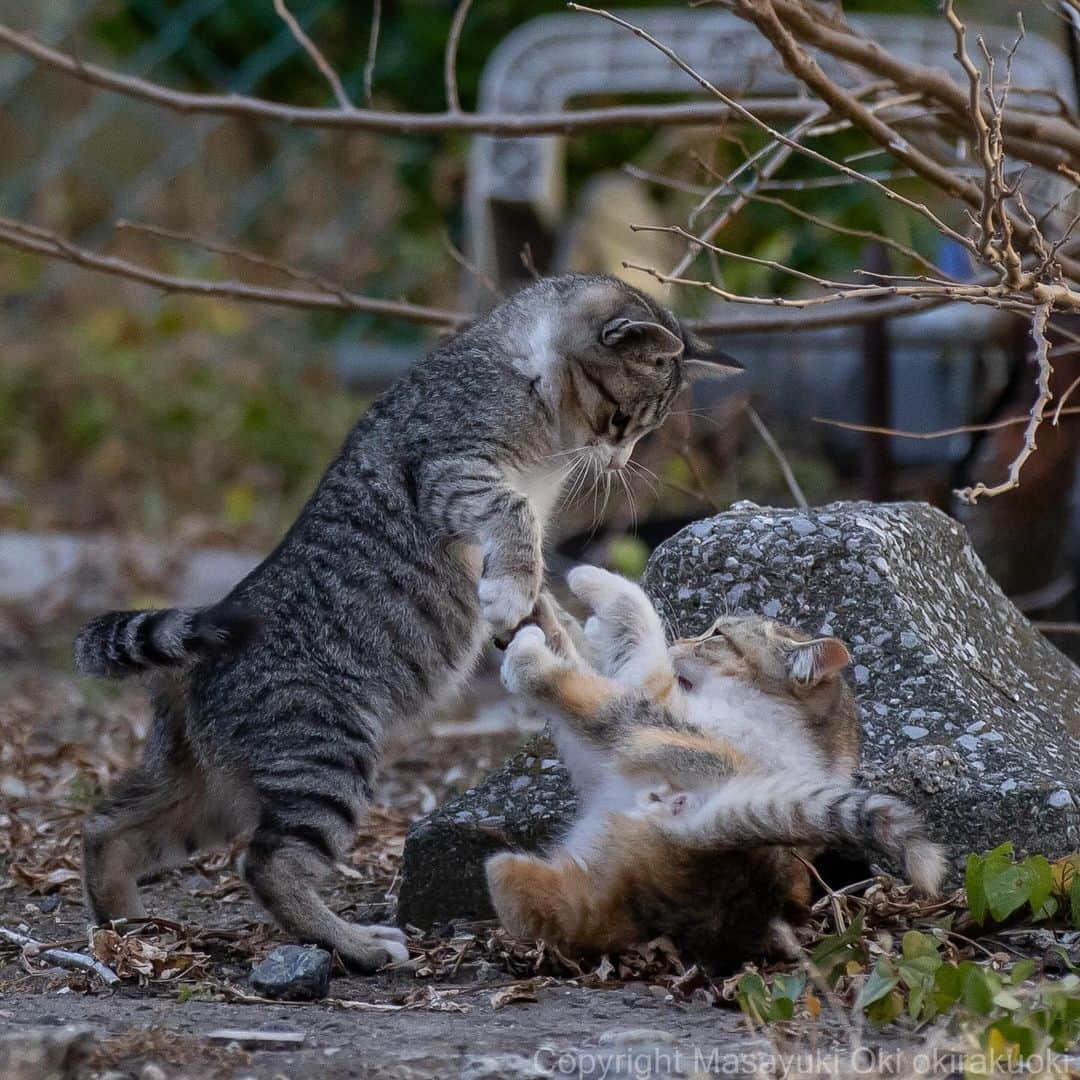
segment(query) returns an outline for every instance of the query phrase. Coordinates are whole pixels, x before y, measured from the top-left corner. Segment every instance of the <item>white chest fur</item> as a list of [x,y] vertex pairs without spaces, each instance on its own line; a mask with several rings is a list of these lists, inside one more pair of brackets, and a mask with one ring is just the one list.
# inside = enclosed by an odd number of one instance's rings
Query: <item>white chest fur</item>
[[543,463],[530,471],[506,470],[506,482],[511,488],[527,498],[542,528],[546,528],[560,495],[565,478],[566,470],[550,463]]
[[687,698],[690,718],[693,723],[723,736],[737,750],[765,770],[802,772],[826,768],[818,749],[804,729],[795,707],[779,702],[751,686],[729,677],[714,677],[703,681]]

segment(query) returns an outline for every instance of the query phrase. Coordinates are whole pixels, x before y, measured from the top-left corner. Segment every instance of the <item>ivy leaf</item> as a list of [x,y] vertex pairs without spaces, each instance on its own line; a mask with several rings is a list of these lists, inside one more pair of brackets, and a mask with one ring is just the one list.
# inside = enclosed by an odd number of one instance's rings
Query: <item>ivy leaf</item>
[[961,998],[963,991],[964,977],[957,965],[950,963],[942,965],[935,974],[934,987],[935,1003],[938,1011],[943,1011],[953,1005]]
[[1029,868],[1031,876],[1031,883],[1028,896],[1028,900],[1032,913],[1037,916],[1050,898],[1054,887],[1054,874],[1049,862],[1044,855],[1033,855],[1024,861],[1024,865]]
[[967,859],[965,875],[965,887],[968,909],[974,921],[980,925],[984,923],[988,912],[988,907],[984,884],[984,878],[985,858],[974,853],[970,853]]
[[997,922],[1003,921],[1027,902],[1030,896],[1034,882],[1034,873],[1025,862],[1020,864],[1008,863],[1003,864],[992,863],[988,860],[984,868],[984,884],[987,903],[992,917]]
[[962,981],[962,990],[961,997],[966,1007],[977,1014],[984,1016],[989,1015],[993,1007],[994,990],[991,985],[986,972],[974,962],[967,961],[960,966]]
[[895,989],[886,996],[870,1004],[866,1011],[866,1015],[875,1026],[882,1027],[896,1020],[903,1013],[903,995]]
[[855,1008],[859,1010],[867,1010],[868,1006],[884,998],[892,992],[899,982],[899,976],[888,959],[882,958],[877,963],[859,991],[855,1003]]

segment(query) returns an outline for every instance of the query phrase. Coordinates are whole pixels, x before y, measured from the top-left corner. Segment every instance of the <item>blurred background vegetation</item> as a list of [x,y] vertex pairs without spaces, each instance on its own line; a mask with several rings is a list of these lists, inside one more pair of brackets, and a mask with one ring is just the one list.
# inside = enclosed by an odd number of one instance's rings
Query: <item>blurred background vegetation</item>
[[[337,367],[343,342],[394,355],[420,353],[431,334],[418,327],[366,316],[315,315],[175,296],[0,250],[0,527],[72,530],[115,529],[266,548],[286,526],[371,392],[344,386]],[[107,250],[138,254],[173,272],[283,283],[277,272],[182,244],[112,228],[121,215],[225,240],[316,272],[363,293],[452,307],[458,303],[462,278],[448,251],[464,245],[463,196],[469,141],[461,136],[400,138],[285,131],[208,117],[188,118],[125,102],[0,54],[0,182],[3,210]],[[240,91],[299,104],[326,105],[326,87],[267,4],[240,0],[0,0],[3,19],[96,60],[179,87]],[[443,109],[442,54],[455,4],[431,0],[385,4],[374,72],[374,104],[412,112]],[[628,161],[673,175],[690,148],[719,170],[742,154],[736,143],[701,132],[658,137],[651,131],[625,129],[573,138],[568,147],[570,202],[591,178]],[[862,240],[823,235],[774,206],[756,204],[724,235],[725,246],[820,274],[840,273],[859,262]],[[757,439],[728,453],[724,474],[705,477],[706,499],[691,465],[676,454],[658,465],[667,491],[686,514],[742,497],[790,502],[778,465]],[[290,7],[336,64],[354,100],[361,101],[372,5],[295,0]],[[462,104],[472,108],[485,59],[510,30],[537,13],[565,10],[558,0],[477,0],[465,26],[458,65]],[[880,229],[931,252],[936,238],[914,231],[911,219],[861,186],[799,194],[798,205],[854,228]],[[805,435],[782,435],[811,502],[851,490]],[[791,280],[742,263],[723,269],[727,285],[747,292],[784,291]],[[847,0],[846,10],[934,15],[936,0]],[[646,194],[672,220],[684,219],[688,197],[654,186]],[[980,0],[980,17],[1010,19],[1019,5]],[[1035,2],[1022,5],[1031,31],[1047,27],[1053,16]],[[795,161],[785,176],[815,176],[814,164]],[[834,153],[855,151],[840,137]]]

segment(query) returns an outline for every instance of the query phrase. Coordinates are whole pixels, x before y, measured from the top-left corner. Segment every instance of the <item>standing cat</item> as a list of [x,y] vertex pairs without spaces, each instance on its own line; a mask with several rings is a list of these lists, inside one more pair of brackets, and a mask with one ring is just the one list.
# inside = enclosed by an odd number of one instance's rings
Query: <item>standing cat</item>
[[142,915],[138,878],[214,844],[249,834],[242,872],[256,896],[290,935],[334,949],[352,966],[368,971],[406,955],[402,933],[394,928],[351,925],[332,912],[314,889],[318,873],[347,850],[368,794],[382,732],[399,718],[422,715],[470,674],[488,630],[506,636],[532,611],[541,583],[543,530],[566,479],[577,471],[624,466],[640,436],[660,425],[694,369],[711,361],[670,312],[616,278],[570,275],[536,282],[443,344],[369,407],[278,548],[219,604],[202,610],[111,612],[88,624],[75,643],[76,664],[85,673],[118,676],[155,668],[153,728],[142,760],[84,825],[83,866],[86,897],[97,921]]
[[[572,950],[610,951],[666,933],[692,957],[725,967],[791,939],[780,919],[789,901],[805,902],[809,894],[808,874],[791,847],[845,844],[880,851],[900,862],[920,889],[935,892],[945,869],[940,849],[926,838],[915,812],[898,799],[853,786],[859,744],[858,708],[840,673],[850,660],[845,646],[836,638],[813,638],[758,617],[718,619],[704,635],[667,645],[659,617],[641,589],[625,579],[590,566],[571,572],[570,587],[593,611],[583,634],[544,597],[537,609],[540,624],[518,629],[501,668],[505,685],[554,707],[553,734],[581,800],[581,814],[559,847],[545,857],[508,853],[492,856],[486,868],[495,911],[511,933],[544,938]],[[578,648],[594,657],[601,674],[582,659]]]

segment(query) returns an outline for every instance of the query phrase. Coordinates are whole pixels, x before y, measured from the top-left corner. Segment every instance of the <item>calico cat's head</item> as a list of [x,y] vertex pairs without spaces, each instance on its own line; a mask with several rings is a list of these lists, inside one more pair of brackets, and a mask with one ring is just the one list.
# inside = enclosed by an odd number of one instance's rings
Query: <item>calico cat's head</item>
[[742,367],[689,332],[670,311],[641,291],[616,278],[602,275],[571,274],[542,280],[517,295],[512,302],[521,314],[528,313],[529,336],[521,345],[527,361],[556,387],[566,447],[589,447],[603,467],[622,468],[639,438],[663,424],[678,393],[694,378],[704,374],[715,376],[735,373]]
[[858,748],[858,713],[854,697],[842,674],[852,660],[844,642],[831,636],[813,637],[799,630],[759,616],[721,616],[702,635],[675,641],[668,649],[681,687],[687,693],[702,689],[713,679],[732,678],[752,686],[770,697],[796,706],[825,749],[854,761]]

